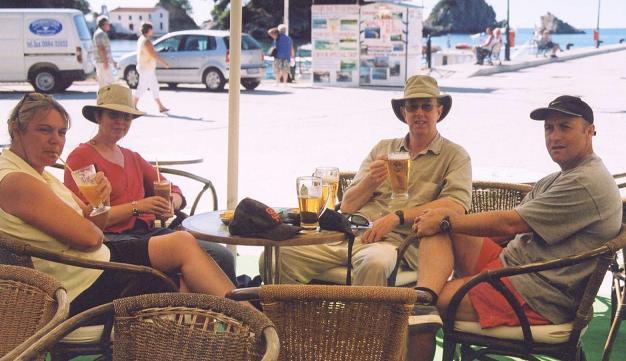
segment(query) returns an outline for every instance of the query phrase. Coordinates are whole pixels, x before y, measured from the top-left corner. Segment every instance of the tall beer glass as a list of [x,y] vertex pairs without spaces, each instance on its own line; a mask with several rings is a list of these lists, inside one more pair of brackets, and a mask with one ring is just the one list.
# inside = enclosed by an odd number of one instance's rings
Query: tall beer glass
[[388,154],[388,159],[387,164],[392,191],[391,199],[399,199],[403,200],[408,199],[408,187],[410,164],[410,156],[408,152],[393,152]]
[[[167,200],[170,205],[170,212],[172,207],[171,200],[171,181],[161,178],[160,180],[156,180],[153,182],[154,192],[154,196],[159,196]],[[163,228],[167,219],[163,218],[164,217],[157,216],[160,222]]]
[[322,179],[318,177],[311,176],[297,177],[297,191],[300,214],[301,226],[304,230],[313,231],[317,230],[319,217],[320,214],[323,208]]
[[339,183],[339,169],[335,167],[317,167],[314,172],[314,176],[321,178],[323,183],[323,200],[325,200],[325,207],[327,208],[334,209],[337,202],[337,194]]
[[104,205],[104,200],[99,195],[97,191],[96,174],[95,166],[93,164],[71,172],[72,177],[80,191],[92,207],[94,207],[90,215],[92,217],[108,211],[111,207]]

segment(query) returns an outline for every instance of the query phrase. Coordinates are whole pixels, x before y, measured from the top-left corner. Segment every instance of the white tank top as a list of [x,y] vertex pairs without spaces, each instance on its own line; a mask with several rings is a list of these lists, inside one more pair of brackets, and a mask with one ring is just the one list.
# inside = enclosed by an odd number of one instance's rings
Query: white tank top
[[151,41],[142,35],[139,38],[137,42],[137,70],[140,74],[143,71],[154,71],[156,68],[156,60],[148,51],[146,43]]

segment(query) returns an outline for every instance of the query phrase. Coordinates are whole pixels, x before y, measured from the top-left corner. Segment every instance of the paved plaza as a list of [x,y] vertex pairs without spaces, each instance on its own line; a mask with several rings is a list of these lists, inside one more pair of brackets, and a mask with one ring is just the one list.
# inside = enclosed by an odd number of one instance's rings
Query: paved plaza
[[[542,122],[529,120],[528,114],[534,108],[547,105],[550,100],[561,94],[581,95],[594,108],[598,135],[594,140],[595,152],[601,156],[612,173],[625,172],[626,108],[626,50],[612,53],[534,67],[518,71],[471,78],[441,77],[445,72],[433,72],[443,89],[454,97],[451,113],[438,127],[444,136],[465,147],[472,157],[474,180],[533,181],[558,168],[550,159],[544,147]],[[239,198],[249,196],[271,205],[296,206],[295,180],[297,176],[311,174],[316,166],[337,166],[343,170],[355,170],[378,139],[403,136],[407,127],[396,119],[390,107],[390,99],[401,94],[401,88],[329,88],[316,86],[306,82],[278,87],[271,81],[266,81],[255,91],[241,91]],[[217,188],[220,208],[226,207],[226,178],[228,111],[228,92],[210,93],[200,86],[187,85],[174,90],[162,88],[161,97],[165,105],[172,109],[168,117],[158,114],[156,105],[147,94],[138,106],[151,114],[134,121],[128,136],[119,143],[150,158],[164,160],[203,157],[204,163],[179,167],[211,179]],[[89,139],[95,134],[96,126],[81,117],[82,105],[95,103],[96,84],[92,81],[76,83],[65,93],[55,96],[68,110],[72,118],[72,127],[68,134],[63,158],[78,144]],[[0,84],[0,114],[6,119],[11,109],[24,92],[33,90],[28,84],[6,84]],[[9,143],[6,127],[0,129],[0,143]],[[206,210],[209,205],[207,201],[200,208]]]

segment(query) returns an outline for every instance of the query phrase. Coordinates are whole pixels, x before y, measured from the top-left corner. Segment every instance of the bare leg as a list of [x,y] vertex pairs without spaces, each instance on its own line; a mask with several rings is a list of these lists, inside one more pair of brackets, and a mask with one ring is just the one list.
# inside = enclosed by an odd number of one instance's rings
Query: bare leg
[[159,107],[159,112],[165,112],[169,111],[169,109],[163,105],[159,98],[156,98],[155,100]]
[[205,253],[192,235],[186,232],[176,232],[165,235],[152,237],[149,242],[148,248],[150,260],[153,267],[159,270],[167,272],[175,270],[180,270],[186,288],[193,292],[209,294],[224,297],[226,293],[235,288],[234,286],[215,262],[209,257]]

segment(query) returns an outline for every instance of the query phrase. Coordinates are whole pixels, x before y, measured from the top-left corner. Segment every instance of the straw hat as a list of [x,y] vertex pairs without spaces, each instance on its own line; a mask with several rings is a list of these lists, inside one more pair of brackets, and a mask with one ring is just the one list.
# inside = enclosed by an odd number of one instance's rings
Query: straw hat
[[131,91],[128,87],[118,84],[112,84],[100,88],[97,95],[97,105],[94,106],[90,105],[84,106],[82,110],[83,116],[90,121],[96,123],[95,114],[95,110],[110,110],[129,114],[133,115],[133,119],[146,114],[136,109],[133,103]]
[[440,121],[446,117],[451,108],[452,99],[450,95],[441,93],[437,83],[435,79],[429,76],[423,75],[416,75],[409,78],[406,83],[403,98],[395,99],[391,100],[393,110],[398,119],[406,123],[403,116],[401,109],[406,99],[425,98],[438,98],[440,103],[443,105],[443,111],[438,121]]

